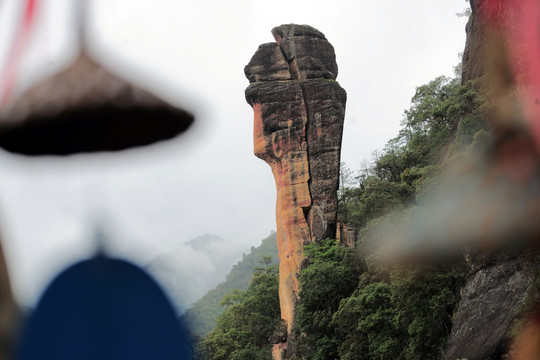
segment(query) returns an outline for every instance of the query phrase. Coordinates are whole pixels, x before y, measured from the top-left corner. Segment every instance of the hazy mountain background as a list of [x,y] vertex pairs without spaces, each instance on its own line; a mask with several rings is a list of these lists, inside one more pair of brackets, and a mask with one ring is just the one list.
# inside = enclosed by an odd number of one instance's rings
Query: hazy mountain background
[[234,289],[244,290],[248,288],[251,279],[256,266],[261,266],[261,261],[264,256],[271,256],[273,264],[279,264],[276,239],[276,233],[272,232],[267,238],[263,239],[258,247],[251,247],[250,253],[242,256],[242,260],[237,263],[228,274],[225,281],[221,283],[207,293],[200,299],[195,302],[182,316],[183,321],[189,325],[190,331],[200,336],[204,336],[211,331],[215,324],[217,317],[223,312],[224,308],[219,305],[223,297]]
[[226,240],[216,235],[206,234],[188,241],[174,249],[160,254],[153,258],[145,267],[158,281],[166,289],[179,314],[183,313],[187,308],[211,289],[224,280],[226,275],[235,263],[242,258],[244,253],[250,250],[248,246],[242,245],[230,240]]

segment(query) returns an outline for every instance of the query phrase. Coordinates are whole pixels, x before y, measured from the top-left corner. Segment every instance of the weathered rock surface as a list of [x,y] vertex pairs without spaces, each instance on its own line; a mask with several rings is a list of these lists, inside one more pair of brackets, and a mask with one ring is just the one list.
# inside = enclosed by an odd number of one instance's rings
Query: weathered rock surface
[[485,20],[480,16],[477,15],[485,10],[485,2],[477,0],[470,0],[471,7],[473,15],[469,17],[466,27],[467,38],[462,59],[462,81],[466,81],[479,78],[485,73],[486,63],[486,59],[485,52],[487,51],[486,46],[486,36],[488,31],[488,27]]
[[509,352],[513,338],[516,321],[522,313],[535,274],[531,266],[533,260],[526,254],[509,253],[504,251],[498,254],[481,254],[471,260],[470,272],[458,306],[444,359],[452,360],[465,358],[471,360],[500,359]]
[[[280,261],[280,299],[282,318],[286,320],[289,334],[292,329],[299,289],[298,276],[303,257],[303,245],[329,237],[336,238],[337,206],[337,191],[339,183],[340,152],[346,99],[346,93],[335,80],[338,72],[333,48],[321,32],[309,26],[289,24],[277,27],[272,30],[276,42],[261,45],[245,69],[245,73],[251,84],[246,90],[246,99],[254,111],[254,154],[270,165],[274,175],[277,191],[276,219],[278,248]],[[275,348],[275,359],[287,346],[280,345]]]

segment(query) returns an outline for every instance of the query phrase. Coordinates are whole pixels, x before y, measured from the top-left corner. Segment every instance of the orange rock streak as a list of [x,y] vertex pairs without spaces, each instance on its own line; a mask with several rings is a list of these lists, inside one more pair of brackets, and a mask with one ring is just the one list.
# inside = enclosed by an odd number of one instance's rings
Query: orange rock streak
[[294,322],[295,310],[300,286],[298,278],[300,265],[303,257],[303,244],[311,238],[309,226],[304,215],[302,208],[308,208],[312,203],[308,184],[309,176],[309,168],[307,150],[295,149],[290,137],[280,138],[273,136],[264,136],[261,105],[256,103],[253,107],[254,111],[254,154],[269,163],[275,180],[277,192],[276,215],[278,255],[280,260],[280,265],[279,269],[280,279],[279,295],[282,318],[287,321],[288,330],[289,334]]

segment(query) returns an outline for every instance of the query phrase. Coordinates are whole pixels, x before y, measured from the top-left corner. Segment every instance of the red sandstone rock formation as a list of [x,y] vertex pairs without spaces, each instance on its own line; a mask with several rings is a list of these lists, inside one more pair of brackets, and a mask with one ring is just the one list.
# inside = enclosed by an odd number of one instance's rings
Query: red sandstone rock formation
[[[245,73],[251,84],[246,90],[246,99],[254,110],[254,154],[267,162],[271,167],[275,179],[277,191],[276,219],[277,223],[277,238],[280,261],[280,301],[282,318],[286,320],[289,334],[292,329],[299,289],[298,275],[303,257],[303,245],[329,237],[336,238],[337,208],[337,194],[339,175],[340,153],[346,98],[346,93],[335,80],[338,72],[333,48],[322,33],[310,26],[290,24],[277,27],[272,30],[276,42],[261,45],[245,69]],[[281,353],[284,346],[277,347]]]

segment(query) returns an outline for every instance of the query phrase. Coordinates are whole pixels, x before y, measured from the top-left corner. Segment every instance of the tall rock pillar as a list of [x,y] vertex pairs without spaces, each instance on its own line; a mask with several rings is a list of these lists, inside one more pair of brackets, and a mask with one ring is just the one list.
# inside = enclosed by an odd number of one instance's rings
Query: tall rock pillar
[[[286,321],[289,335],[293,326],[296,305],[300,288],[298,278],[303,256],[303,246],[311,242],[316,242],[327,237],[336,238],[337,206],[337,191],[339,183],[340,154],[346,99],[346,93],[335,80],[338,72],[334,50],[323,34],[310,26],[289,24],[277,27],[271,30],[276,42],[261,45],[245,68],[245,73],[250,82],[245,97],[254,110],[254,154],[269,164],[275,179],[277,191],[276,217],[278,247],[280,262],[280,302],[282,318]],[[275,356],[280,347],[279,343],[274,349]]]

